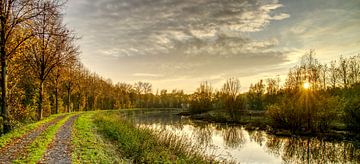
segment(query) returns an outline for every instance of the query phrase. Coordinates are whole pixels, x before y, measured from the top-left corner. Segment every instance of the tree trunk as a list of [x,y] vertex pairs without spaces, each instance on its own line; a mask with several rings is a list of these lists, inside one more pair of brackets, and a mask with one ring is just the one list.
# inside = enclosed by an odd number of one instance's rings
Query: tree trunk
[[70,87],[70,85],[67,90],[68,94],[67,93],[68,104],[67,109],[68,107],[67,112],[71,112],[70,108],[71,104],[70,106],[71,102],[71,100],[70,89],[71,91]]
[[43,85],[44,81],[42,79],[40,82],[39,91],[39,95],[38,110],[38,120],[41,120],[43,117]]
[[[5,47],[6,45],[6,40],[5,42],[6,34],[6,19],[4,15],[5,13],[4,14],[5,9],[1,5],[1,29],[0,36],[1,34],[0,41],[0,45],[1,65],[1,92],[2,90],[1,99],[1,115],[3,119],[3,132],[6,133],[10,131],[11,130],[9,118],[9,111],[7,101],[7,56]],[[0,4],[3,5],[2,3]]]
[[[2,91],[1,98],[1,106],[2,112],[1,110],[1,115],[3,119],[3,132],[6,133],[10,131],[11,129],[9,118],[9,111],[7,101],[7,62],[6,57],[5,48],[2,44],[1,49],[1,87]],[[0,38],[3,39],[3,37]]]
[[55,92],[55,102],[56,110],[56,114],[60,113],[59,112],[59,108],[58,99],[58,88],[56,85]]
[[88,96],[86,92],[85,93],[85,104],[84,105],[85,111],[88,111]]

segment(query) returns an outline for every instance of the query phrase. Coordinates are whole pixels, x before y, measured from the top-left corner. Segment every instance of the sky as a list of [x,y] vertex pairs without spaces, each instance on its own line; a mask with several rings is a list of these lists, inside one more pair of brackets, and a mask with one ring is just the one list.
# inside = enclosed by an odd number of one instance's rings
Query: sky
[[149,82],[153,84],[153,90],[160,89],[182,89],[186,92],[193,92],[203,80],[210,82],[214,88],[220,88],[227,78],[234,77],[239,78],[243,91],[247,90],[250,84],[262,79],[277,77],[284,78],[290,68],[296,65],[300,57],[311,49],[315,50],[317,58],[324,63],[342,56],[352,56],[360,53],[360,0],[69,0],[65,10],[64,20],[68,27],[76,32],[82,38],[78,41],[81,51],[81,61],[87,68],[105,78],[110,78],[114,83],[123,82],[132,84],[138,81]]

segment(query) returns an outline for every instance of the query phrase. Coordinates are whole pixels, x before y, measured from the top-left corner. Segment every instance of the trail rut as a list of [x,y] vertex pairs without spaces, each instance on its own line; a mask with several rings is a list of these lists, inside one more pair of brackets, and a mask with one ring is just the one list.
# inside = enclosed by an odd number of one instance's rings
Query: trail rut
[[67,115],[61,115],[63,116],[59,116],[51,121],[44,124],[27,133],[20,137],[13,139],[12,142],[11,142],[0,149],[0,163],[10,163],[14,160],[19,158],[24,157],[27,155],[26,147],[30,145],[36,138],[38,136],[42,133],[50,126],[55,124],[65,117]]
[[71,163],[71,135],[72,127],[75,121],[78,117],[80,115],[75,115],[68,119],[59,129],[53,141],[48,147],[47,151],[39,162],[40,163],[63,163],[61,164],[67,163]]

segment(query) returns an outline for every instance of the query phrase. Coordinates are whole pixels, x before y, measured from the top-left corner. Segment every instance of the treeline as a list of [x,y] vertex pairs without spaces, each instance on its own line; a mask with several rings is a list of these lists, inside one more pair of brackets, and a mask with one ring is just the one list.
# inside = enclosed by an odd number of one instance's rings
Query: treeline
[[218,109],[226,109],[232,120],[237,120],[253,111],[266,111],[265,115],[271,119],[273,127],[288,129],[292,131],[297,131],[316,132],[329,130],[330,126],[336,122],[345,124],[349,130],[355,131],[360,130],[360,55],[354,56],[347,58],[342,57],[327,64],[320,63],[315,57],[315,52],[312,50],[302,57],[298,65],[290,69],[287,77],[284,83],[281,83],[279,77],[263,80],[251,85],[248,92],[240,94],[240,83],[238,79],[232,78],[228,79],[220,90],[214,90],[208,82],[202,83],[195,93],[190,96],[190,112],[195,113],[201,113]]
[[0,0],[0,37],[1,75],[0,79],[1,99],[1,132],[7,132],[21,120],[40,120],[45,115],[57,112],[50,112],[49,106],[54,104],[53,95],[58,98],[64,96],[59,89],[67,84],[70,78],[71,72],[74,72],[74,67],[79,63],[78,56],[79,52],[78,47],[75,43],[77,36],[64,25],[61,12],[64,2],[59,0]]
[[[75,43],[78,38],[63,22],[63,15],[62,11],[66,1],[58,0],[0,0],[0,62],[1,68],[0,87],[1,93],[0,102],[1,106],[0,129],[0,134],[8,132],[12,128],[19,125],[24,122],[39,120],[52,114],[76,111],[82,111],[98,109],[111,109],[125,107],[141,107],[150,106],[150,98],[148,94],[151,90],[151,85],[149,90],[142,85],[136,85],[129,93],[127,84],[121,84],[113,85],[110,80],[106,80],[96,74],[91,72],[82,65],[79,59],[79,47]],[[174,93],[169,94],[162,90],[162,96],[166,95],[166,98],[162,99],[158,106],[169,107],[179,107],[179,102],[169,100]],[[176,96],[180,95],[176,92]],[[162,105],[165,103],[169,105]]]

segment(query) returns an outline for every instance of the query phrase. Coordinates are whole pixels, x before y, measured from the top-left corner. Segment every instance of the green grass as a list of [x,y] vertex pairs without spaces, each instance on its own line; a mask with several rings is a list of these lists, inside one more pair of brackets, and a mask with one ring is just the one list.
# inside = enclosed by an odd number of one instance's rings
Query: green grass
[[26,125],[20,128],[15,129],[4,135],[0,137],[0,148],[4,147],[6,145],[10,142],[15,138],[16,138],[20,137],[34,129],[46,123],[51,121],[57,117],[65,114],[55,114],[57,115],[53,115],[45,119],[38,122]]
[[96,131],[96,127],[93,121],[93,116],[101,112],[100,110],[95,112],[87,112],[82,114],[76,121],[73,127],[72,136],[73,138],[72,143],[74,147],[72,155],[72,162],[75,163],[119,163],[122,161],[121,157],[114,146],[108,142],[104,141],[104,140]]
[[46,151],[48,146],[55,138],[56,133],[61,126],[72,116],[76,114],[77,113],[73,113],[68,115],[67,116],[55,124],[50,126],[41,134],[34,140],[30,146],[26,148],[28,153],[28,154],[25,159],[19,159],[13,162],[20,163],[36,163],[39,161]]
[[148,129],[144,129],[138,128],[128,121],[124,119],[115,111],[106,112],[100,113],[95,116],[95,123],[102,134],[111,140],[116,142],[118,146],[125,158],[130,159],[132,163],[170,163],[174,162],[179,163],[208,163],[209,158],[201,155],[197,151],[192,148],[188,144],[185,140],[178,140],[175,136],[171,135],[164,135],[157,132],[154,132]]

